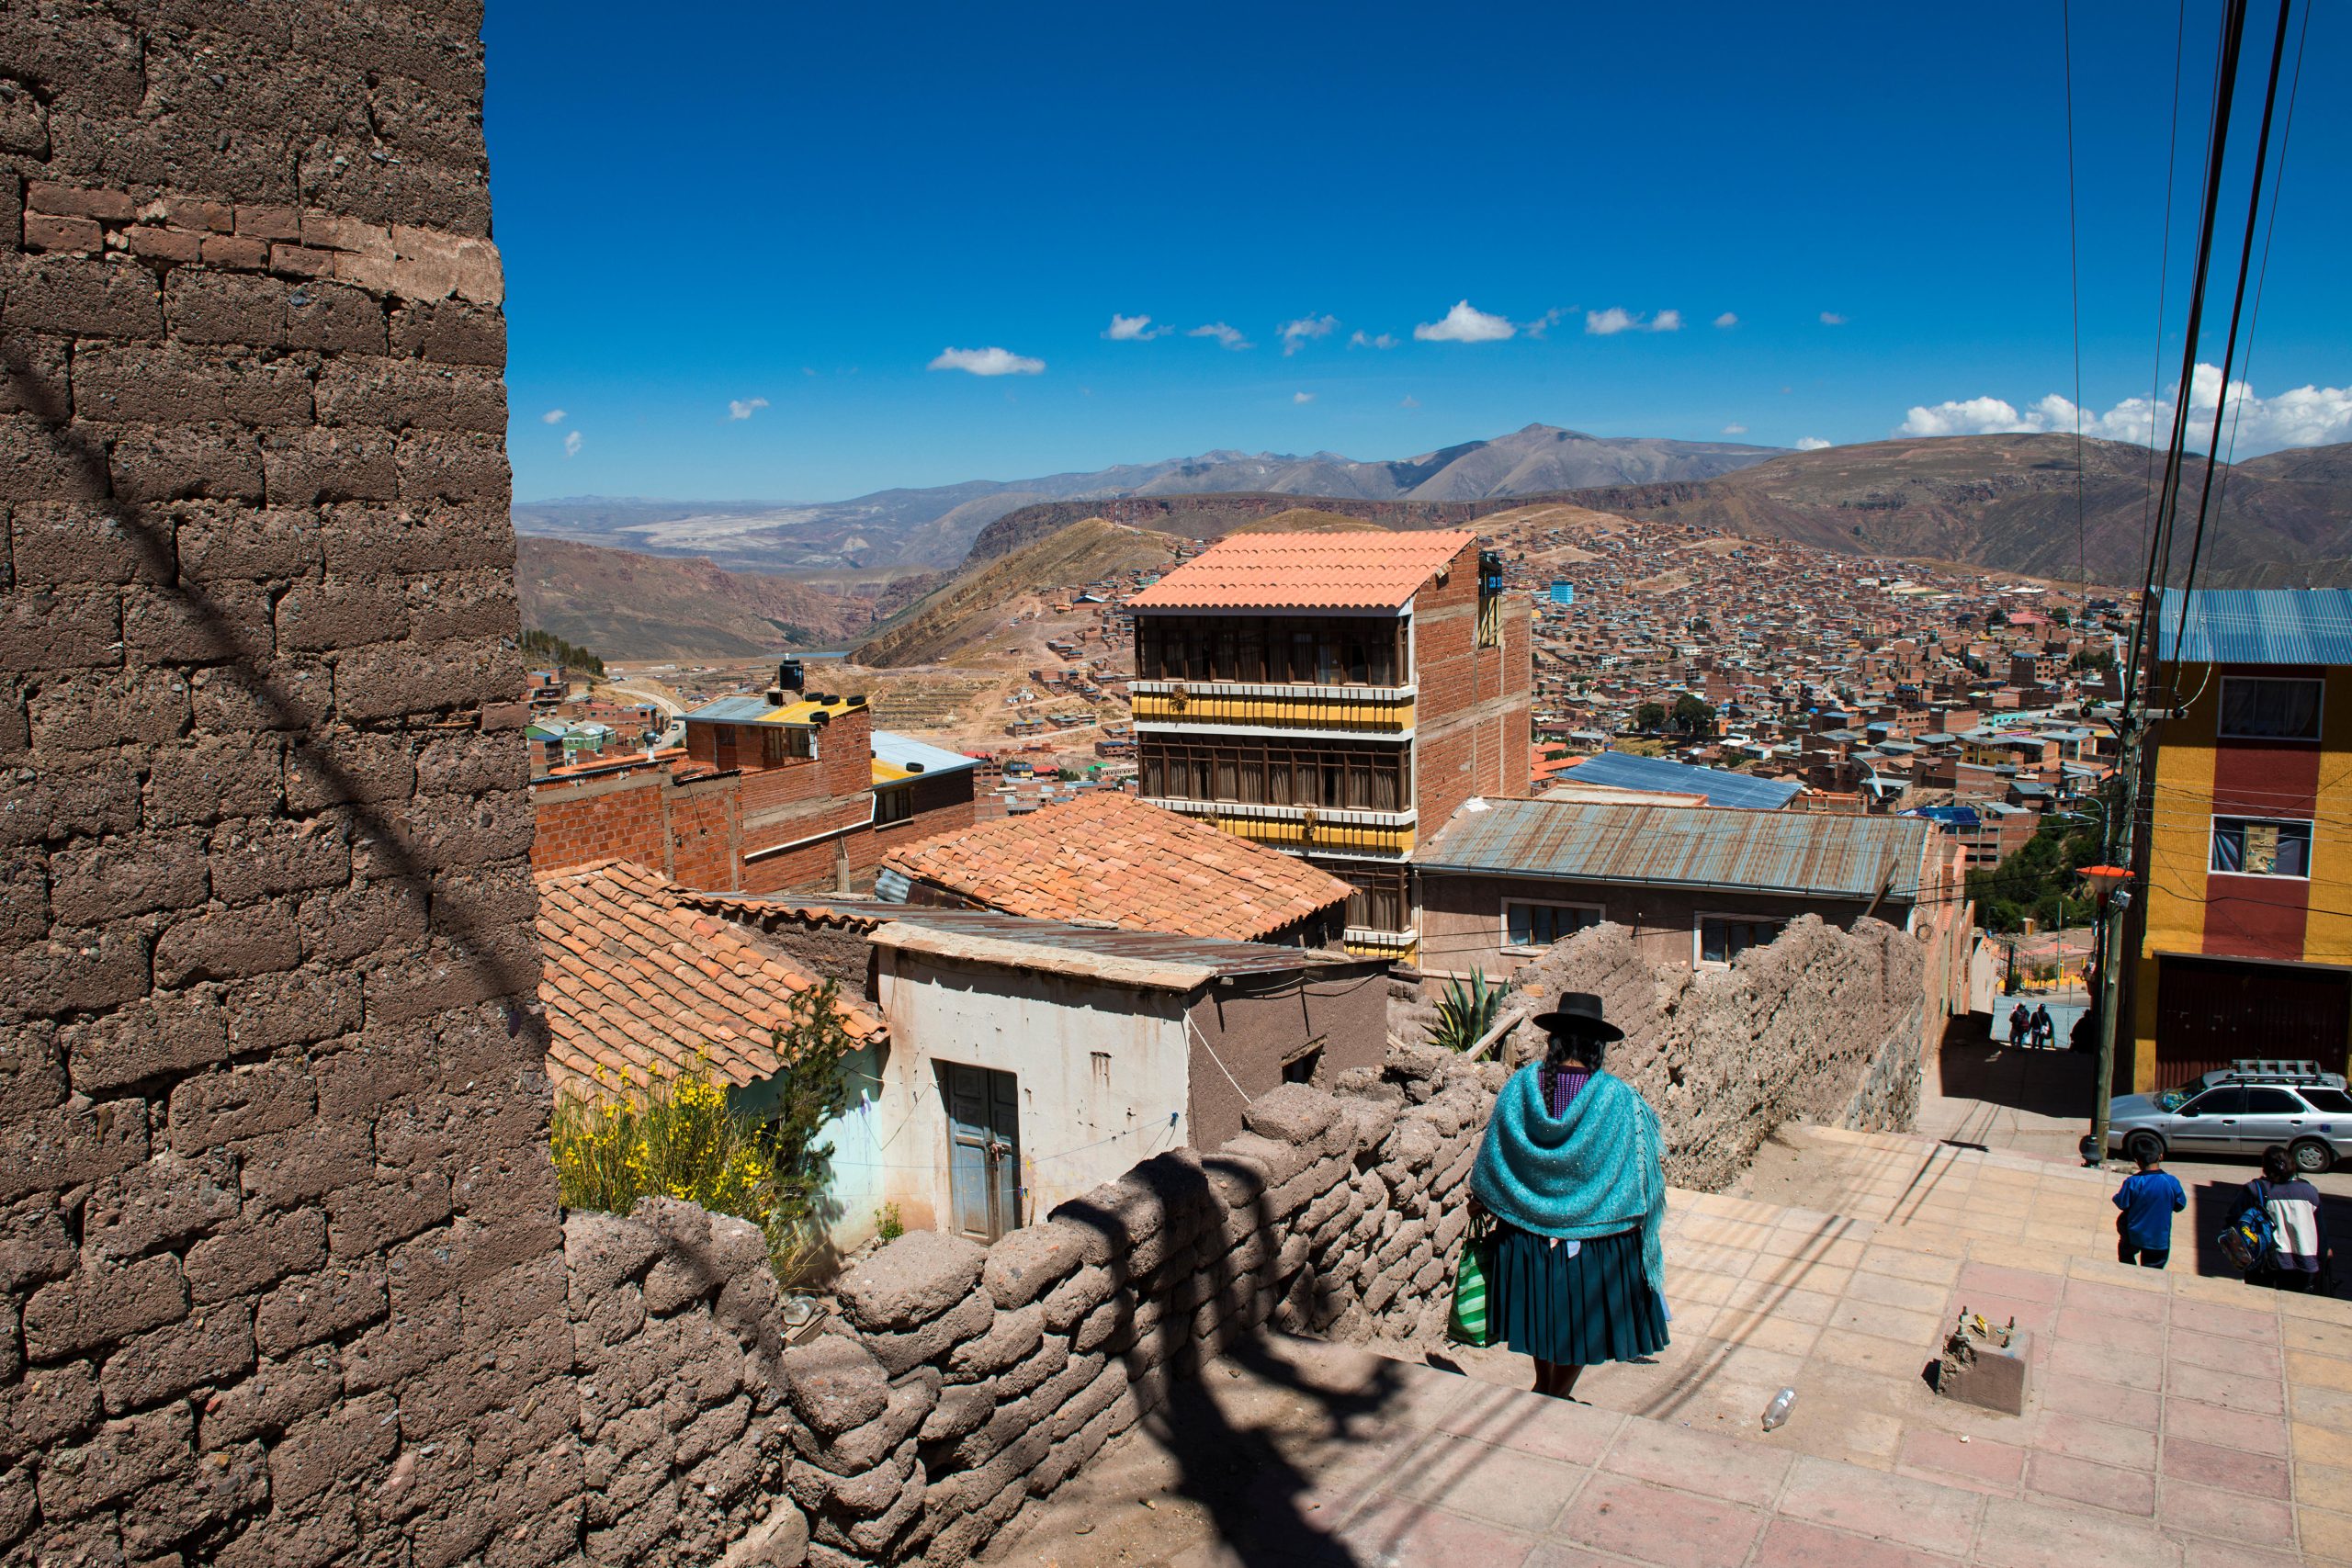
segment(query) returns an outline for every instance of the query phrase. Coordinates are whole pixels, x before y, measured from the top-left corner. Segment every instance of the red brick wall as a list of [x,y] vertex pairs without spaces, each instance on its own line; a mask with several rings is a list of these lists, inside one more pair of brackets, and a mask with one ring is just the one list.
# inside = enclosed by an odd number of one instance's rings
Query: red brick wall
[[1523,796],[1531,793],[1532,682],[1532,605],[1524,594],[1508,594],[1503,602],[1501,645],[1491,649],[1476,647],[1477,547],[1474,543],[1456,556],[1444,584],[1425,589],[1415,600],[1414,619],[1417,685],[1415,764],[1416,803],[1423,838],[1436,831],[1470,795]]
[[665,824],[671,857],[668,872],[682,886],[708,890],[734,889],[741,882],[740,803],[733,778],[695,780],[665,791]]
[[664,774],[648,770],[614,778],[534,785],[531,794],[536,829],[530,858],[533,873],[541,874],[606,859],[626,858],[666,872],[670,859],[663,798]]

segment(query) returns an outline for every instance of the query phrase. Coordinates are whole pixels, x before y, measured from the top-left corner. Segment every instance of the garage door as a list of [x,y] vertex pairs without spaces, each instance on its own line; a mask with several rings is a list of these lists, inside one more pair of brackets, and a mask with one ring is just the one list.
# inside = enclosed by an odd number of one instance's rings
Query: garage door
[[2352,1016],[2352,976],[2324,970],[2164,957],[2160,963],[2156,1049],[2158,1087],[2169,1088],[2238,1058],[2312,1059],[2332,1071],[2346,1070],[2347,1016]]

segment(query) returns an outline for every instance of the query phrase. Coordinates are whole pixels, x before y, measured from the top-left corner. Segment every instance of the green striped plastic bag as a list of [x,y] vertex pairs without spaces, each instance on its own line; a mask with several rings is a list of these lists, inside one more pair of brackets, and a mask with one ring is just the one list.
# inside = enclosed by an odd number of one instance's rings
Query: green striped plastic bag
[[1483,1221],[1474,1221],[1464,1243],[1457,1265],[1453,1302],[1449,1325],[1449,1337],[1456,1342],[1473,1348],[1484,1348],[1493,1341],[1487,1309],[1487,1270],[1492,1252],[1491,1235]]

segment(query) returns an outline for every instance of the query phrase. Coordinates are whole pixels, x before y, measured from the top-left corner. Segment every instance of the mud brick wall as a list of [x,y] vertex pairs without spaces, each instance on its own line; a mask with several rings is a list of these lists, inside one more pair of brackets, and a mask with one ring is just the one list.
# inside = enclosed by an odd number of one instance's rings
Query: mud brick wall
[[1173,1382],[1265,1326],[1354,1337],[1436,1334],[1451,1293],[1443,1289],[1467,1218],[1460,1197],[1503,1069],[1409,1046],[1392,1050],[1385,1067],[1347,1073],[1333,1092],[1286,1085],[1255,1101],[1246,1132],[1214,1150],[1164,1154],[989,1247],[937,1232],[914,1232],[877,1250],[837,1282],[838,1312],[811,1340],[786,1346],[775,1284],[752,1228],[671,1201],[644,1201],[629,1218],[576,1213],[566,1224],[586,1468],[585,1542],[591,1559],[666,1564],[713,1561],[826,1568],[915,1562],[945,1568],[967,1562],[1033,1499],[1048,1496],[1112,1439],[1160,1408]]
[[[1746,1171],[1760,1141],[1783,1121],[1801,1120],[1873,1131],[1907,1130],[1918,1107],[1925,1003],[1924,941],[1876,919],[1858,919],[1848,932],[1808,915],[1792,922],[1772,943],[1746,951],[1727,968],[1697,971],[1649,963],[1636,949],[1626,928],[1611,923],[1588,929],[1522,969],[1515,979],[1521,992],[1548,999],[1567,989],[1595,992],[1627,1038],[1609,1047],[1608,1068],[1640,1089],[1659,1115],[1668,1145],[1668,1181],[1703,1190],[1721,1190]],[[1532,1025],[1521,1025],[1504,1042],[1511,1061],[1532,1060],[1544,1047]]]
[[502,378],[505,339],[482,139],[479,6],[463,3],[62,3],[0,7],[0,1551],[11,1561],[542,1562],[578,1548],[582,1474],[556,1189],[547,1156],[525,771]]

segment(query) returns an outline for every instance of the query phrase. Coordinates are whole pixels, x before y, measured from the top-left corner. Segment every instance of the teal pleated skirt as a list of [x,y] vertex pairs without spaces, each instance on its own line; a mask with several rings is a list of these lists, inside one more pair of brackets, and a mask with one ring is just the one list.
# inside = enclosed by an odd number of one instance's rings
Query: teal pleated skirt
[[1664,1304],[1643,1270],[1641,1233],[1634,1229],[1585,1241],[1572,1257],[1566,1246],[1508,1225],[1498,1225],[1488,1279],[1488,1309],[1495,1337],[1515,1351],[1556,1364],[1582,1366],[1653,1355],[1668,1345],[1668,1332]]

